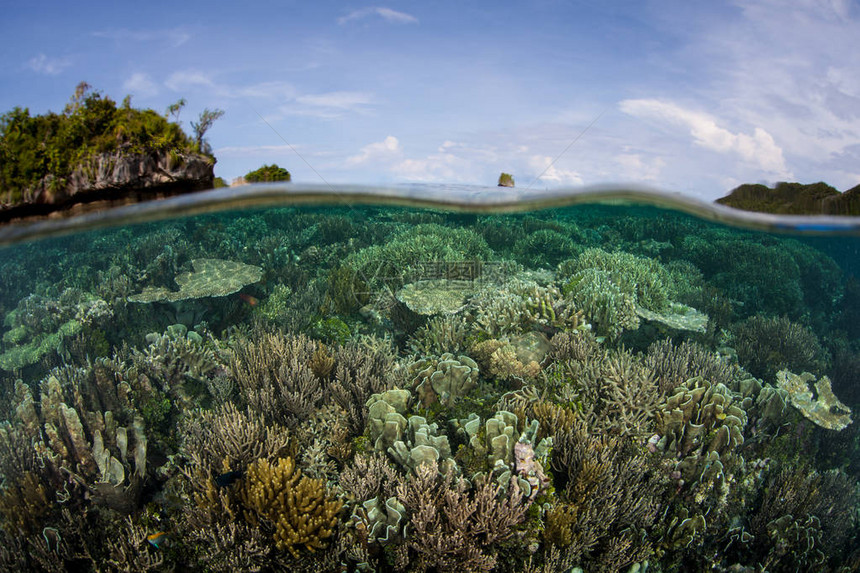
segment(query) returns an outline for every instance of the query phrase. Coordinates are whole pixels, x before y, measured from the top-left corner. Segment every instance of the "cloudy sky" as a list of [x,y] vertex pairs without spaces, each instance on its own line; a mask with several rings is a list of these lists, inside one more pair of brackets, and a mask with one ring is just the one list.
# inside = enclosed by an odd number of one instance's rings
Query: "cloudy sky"
[[189,102],[180,117],[185,129],[203,108],[220,108],[226,112],[207,135],[217,157],[216,174],[228,181],[267,162],[290,169],[295,181],[320,183],[435,182],[494,184],[501,170],[513,173],[518,187],[539,188],[633,182],[714,200],[742,182],[826,181],[842,191],[860,183],[860,7],[856,0],[632,1],[494,1],[288,2],[63,2],[4,3],[0,25],[0,111],[27,106],[32,113],[62,110],[80,80],[118,101],[130,93],[133,105],[162,111],[181,97]]

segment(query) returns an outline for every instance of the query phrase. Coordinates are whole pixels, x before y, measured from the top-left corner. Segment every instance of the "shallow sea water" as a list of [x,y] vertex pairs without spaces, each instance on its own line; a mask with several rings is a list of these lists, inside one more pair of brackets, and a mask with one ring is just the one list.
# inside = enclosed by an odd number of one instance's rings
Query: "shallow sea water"
[[860,221],[853,219],[759,217],[657,193],[602,189],[576,194],[426,186],[380,189],[260,186],[200,194],[57,221],[0,229],[0,477],[0,570],[143,571],[855,571],[860,569],[860,435],[856,421],[860,398]]

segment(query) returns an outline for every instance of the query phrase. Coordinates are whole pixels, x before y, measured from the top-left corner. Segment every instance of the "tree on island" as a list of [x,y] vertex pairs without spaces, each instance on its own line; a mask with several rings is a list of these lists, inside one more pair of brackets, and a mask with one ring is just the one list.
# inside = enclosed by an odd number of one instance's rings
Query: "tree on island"
[[179,123],[179,116],[182,109],[187,103],[185,98],[181,98],[176,102],[168,106],[167,111],[167,116],[173,116],[175,123]]
[[195,134],[195,138],[198,148],[204,153],[211,154],[211,148],[204,138],[205,133],[209,130],[214,122],[223,116],[225,112],[219,109],[211,110],[207,108],[201,112],[197,122],[191,122],[191,126]]
[[498,186],[503,187],[515,187],[513,176],[508,173],[502,172],[499,178],[498,182]]
[[246,174],[243,178],[247,183],[266,182],[287,182],[291,181],[291,175],[286,169],[282,168],[275,164],[270,165],[265,165],[257,169]]

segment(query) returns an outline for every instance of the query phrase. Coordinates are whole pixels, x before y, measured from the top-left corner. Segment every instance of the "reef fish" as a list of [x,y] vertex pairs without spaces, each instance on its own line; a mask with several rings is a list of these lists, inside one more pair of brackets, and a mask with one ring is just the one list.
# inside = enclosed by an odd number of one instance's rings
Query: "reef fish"
[[242,293],[238,295],[241,299],[251,306],[255,306],[259,303],[258,299],[252,296],[247,294]]
[[237,470],[224,473],[219,475],[214,478],[215,484],[219,487],[227,487],[231,485],[235,482],[243,477],[243,473],[241,470]]
[[166,544],[169,540],[167,533],[168,532],[160,531],[155,533],[148,535],[146,539],[155,548],[159,549]]

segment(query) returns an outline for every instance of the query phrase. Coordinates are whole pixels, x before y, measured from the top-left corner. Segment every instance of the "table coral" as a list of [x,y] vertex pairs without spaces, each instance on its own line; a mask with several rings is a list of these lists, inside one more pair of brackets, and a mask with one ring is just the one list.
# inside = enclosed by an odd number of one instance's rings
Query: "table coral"
[[141,293],[130,296],[128,300],[132,302],[147,303],[163,301],[172,302],[196,298],[225,296],[237,292],[245,286],[259,281],[262,276],[262,269],[257,266],[219,259],[195,259],[191,261],[193,272],[179,273],[174,280],[181,290],[173,291],[163,287],[145,287]]
[[[852,423],[851,410],[836,397],[832,390],[829,378],[825,376],[815,382],[815,376],[807,372],[797,375],[782,369],[777,375],[778,387],[788,392],[792,405],[796,408],[807,418],[823,428],[840,431]],[[809,382],[814,382],[817,395],[817,399],[813,399],[813,394],[809,386]]]

